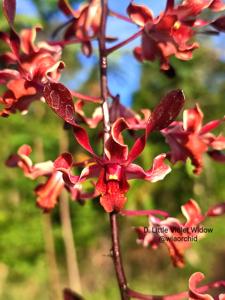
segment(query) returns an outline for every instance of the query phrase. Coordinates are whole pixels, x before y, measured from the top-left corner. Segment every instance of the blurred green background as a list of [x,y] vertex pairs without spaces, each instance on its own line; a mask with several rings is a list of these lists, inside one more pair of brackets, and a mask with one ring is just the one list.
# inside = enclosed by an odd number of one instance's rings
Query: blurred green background
[[[65,250],[62,234],[59,206],[54,209],[50,217],[44,215],[35,205],[35,196],[33,190],[38,183],[25,178],[20,170],[7,168],[4,163],[9,154],[16,152],[19,146],[25,143],[30,144],[34,149],[32,157],[37,163],[41,155],[46,159],[54,160],[59,155],[59,145],[63,124],[44,103],[36,102],[31,105],[29,113],[23,117],[18,113],[6,119],[0,119],[1,133],[0,162],[1,166],[0,181],[0,299],[9,300],[21,299],[28,300],[60,299],[55,290],[68,286],[68,277],[65,260]],[[184,269],[175,269],[172,265],[166,249],[162,246],[158,250],[144,249],[137,244],[133,226],[147,224],[147,218],[121,218],[120,220],[122,252],[129,285],[134,289],[151,294],[167,294],[186,290],[189,276],[196,271],[203,271],[209,281],[225,278],[225,243],[224,218],[209,219],[205,225],[215,228],[213,232],[197,243],[186,253],[186,265]],[[187,62],[180,62],[174,59],[172,63],[176,71],[176,76],[171,79],[160,72],[158,63],[140,65],[140,87],[133,95],[133,107],[138,110],[144,107],[152,109],[169,89],[182,88],[186,96],[185,108],[191,108],[195,102],[199,103],[205,115],[205,122],[222,117],[225,110],[225,63],[220,56],[221,48],[217,48],[210,38],[201,36],[202,48],[194,52],[194,59]],[[84,206],[70,202],[70,211],[84,297],[93,300],[119,299],[119,295],[112,262],[108,255],[111,244],[108,217],[96,200],[86,202]],[[185,165],[178,163],[163,181],[152,184],[140,181],[131,182],[131,188],[128,195],[127,209],[150,209],[154,208],[168,210],[172,216],[182,218],[179,207],[191,198],[197,200],[204,213],[211,205],[225,200],[224,175],[224,165],[211,161],[206,155],[204,159],[205,167],[200,177],[192,176],[190,162]],[[48,29],[40,38],[49,37],[51,32],[57,27],[56,12],[56,1],[41,1],[37,0],[32,2],[38,14],[34,17],[27,12],[16,17],[16,28],[28,27],[40,22],[45,27],[49,22]],[[63,56],[66,66],[62,80],[71,87],[74,74],[80,74],[79,46],[70,46],[64,52]],[[155,133],[150,136],[147,147],[138,162],[144,167],[149,168],[153,158],[158,154],[169,150],[160,134]],[[79,90],[91,95],[98,93],[97,59],[90,67],[87,80],[80,85]],[[112,72],[119,83],[118,92],[120,92],[120,85],[126,85],[126,79],[120,66],[120,53],[115,53],[111,59]],[[70,135],[70,150],[77,157],[82,157],[82,151]],[[131,49],[127,47],[121,54],[125,57],[124,64],[129,64]],[[7,30],[7,25],[0,12],[0,30]],[[57,261],[54,271],[49,266],[49,256]],[[96,131],[91,129],[90,134],[93,141],[98,137]],[[51,233],[54,238],[55,255],[51,252],[52,246]],[[222,126],[216,132],[222,131]]]

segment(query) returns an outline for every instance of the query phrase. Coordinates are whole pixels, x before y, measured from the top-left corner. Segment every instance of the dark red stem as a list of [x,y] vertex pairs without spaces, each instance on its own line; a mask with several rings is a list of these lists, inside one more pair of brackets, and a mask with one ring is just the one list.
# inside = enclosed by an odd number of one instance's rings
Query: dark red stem
[[127,39],[119,43],[114,46],[111,46],[113,47],[107,49],[107,55],[108,55],[113,52],[128,44],[128,43],[132,41],[138,37],[142,34],[143,29],[140,29],[140,30],[131,36]]
[[99,48],[99,52],[100,76],[100,84],[102,103],[103,118],[104,128],[104,154],[105,152],[105,145],[107,140],[108,140],[110,133],[110,126],[109,109],[107,101],[108,97],[108,93],[107,72],[107,56],[105,42],[107,41],[105,40],[106,34],[106,24],[108,12],[108,1],[106,0],[101,0],[102,8],[101,26],[98,41]]
[[130,23],[134,24],[132,20],[130,18],[120,14],[114,11],[110,10],[109,11],[109,15],[113,16],[117,18],[127,22]]
[[97,103],[102,103],[101,98],[99,97],[95,97],[82,94],[75,91],[70,90],[70,91],[73,96],[78,98],[79,99],[90,102]]
[[124,270],[123,265],[121,254],[119,238],[119,232],[117,220],[117,213],[113,212],[110,215],[111,234],[112,238],[112,244],[111,253],[113,260],[118,283],[120,289],[121,299],[124,300],[128,300],[131,298],[128,294],[128,289],[127,282]]

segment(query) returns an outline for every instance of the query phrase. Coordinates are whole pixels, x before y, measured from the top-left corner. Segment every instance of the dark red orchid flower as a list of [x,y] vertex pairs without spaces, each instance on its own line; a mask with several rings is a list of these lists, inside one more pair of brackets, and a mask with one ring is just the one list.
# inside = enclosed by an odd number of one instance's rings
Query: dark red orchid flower
[[223,280],[207,284],[201,287],[197,287],[198,284],[205,278],[204,274],[200,272],[195,272],[197,273],[192,274],[189,280],[189,300],[214,300],[225,300],[225,293],[219,295],[214,297],[205,293],[209,290],[207,289],[217,288],[221,288],[221,287],[225,288],[225,281],[223,281]]
[[86,56],[90,56],[92,52],[91,40],[97,37],[99,31],[101,19],[101,0],[90,0],[89,3],[82,4],[76,11],[69,4],[68,0],[59,0],[58,4],[60,9],[65,15],[73,17],[73,19],[71,23],[66,30],[64,37],[66,41],[67,40],[72,38],[76,38],[77,40],[81,42],[82,47],[82,51]]
[[[198,205],[194,200],[190,199],[188,202],[181,207],[182,212],[186,219],[186,223],[181,223],[178,219],[170,217],[169,216],[164,219],[163,220],[153,214],[149,215],[149,226],[147,231],[144,227],[139,227],[135,229],[138,235],[138,240],[136,241],[146,247],[150,245],[153,249],[157,249],[160,244],[164,243],[167,247],[174,266],[179,267],[184,267],[184,256],[185,250],[189,248],[194,240],[193,238],[197,237],[197,239],[201,238],[204,234],[199,229],[201,223],[208,217],[222,216],[225,213],[224,208],[224,203],[219,204],[212,208],[211,208],[203,215]],[[126,216],[126,211],[123,211],[122,214]]]
[[77,124],[75,116],[75,111],[72,97],[68,89],[61,84],[53,83],[48,83],[44,90],[44,94],[46,101],[55,112],[68,123],[73,126],[74,134],[77,141],[82,146],[91,154],[93,158],[90,166],[85,167],[80,176],[78,182],[76,177],[73,177],[70,170],[73,164],[70,154],[64,154],[57,159],[55,163],[55,168],[64,173],[64,175],[71,184],[75,185],[84,181],[89,178],[98,177],[96,185],[96,190],[102,195],[100,201],[101,204],[107,212],[118,211],[122,209],[126,201],[125,194],[129,187],[127,180],[137,178],[148,180],[154,182],[163,179],[170,171],[170,167],[164,163],[165,157],[165,153],[156,157],[153,163],[153,167],[146,172],[139,166],[133,163],[143,150],[145,146],[149,133],[154,130],[159,130],[169,125],[179,113],[184,103],[184,97],[181,91],[173,91],[168,94],[153,111],[146,123],[145,134],[136,140],[130,151],[128,150],[128,146],[123,142],[122,131],[131,129],[129,125],[124,118],[119,118],[112,124],[110,136],[106,142],[105,147],[105,154],[104,158],[100,157],[96,155],[90,143],[89,138],[85,130]]
[[146,128],[146,126],[152,112],[148,109],[142,109],[140,112],[141,114],[136,113],[135,111],[123,105],[120,101],[119,97],[118,96],[113,98],[113,101],[109,108],[110,120],[111,123],[113,123],[119,118],[124,118],[129,125],[129,128],[133,130],[144,129]]
[[0,112],[0,116],[7,116],[11,113],[17,112],[15,111],[18,110],[24,113],[27,111],[28,107],[32,101],[41,99],[42,94],[43,84],[50,80],[56,81],[59,80],[60,74],[60,70],[65,66],[61,60],[60,62],[61,54],[61,46],[52,46],[45,42],[38,42],[35,46],[34,42],[36,38],[36,33],[42,28],[38,27],[31,29],[25,29],[21,31],[20,35],[18,35],[12,31],[10,35],[2,32],[0,34],[0,39],[8,46],[10,51],[6,52],[1,56],[4,60],[5,64],[5,68],[0,71],[0,84],[6,85],[7,89],[0,99],[0,103],[5,107]]
[[[124,106],[120,101],[117,96],[109,106],[109,111],[110,123],[114,123],[118,118],[124,118],[129,125],[129,128],[132,130],[145,129],[146,125],[151,113],[149,109],[142,109],[139,114],[135,112],[131,109]],[[86,124],[90,128],[96,128],[103,119],[102,109],[100,105],[96,108],[95,108],[91,116],[92,117],[87,117],[84,111],[85,105],[87,105],[87,101],[79,100],[75,102],[74,106],[77,117],[77,122]]]
[[[179,161],[185,161],[189,157],[194,167],[194,173],[199,175],[202,170],[203,166],[203,154],[208,152],[209,148],[219,152],[225,148],[225,137],[221,135],[217,136],[209,132],[219,126],[224,120],[214,120],[208,123],[203,126],[202,124],[203,118],[203,114],[198,105],[193,108],[184,111],[183,118],[183,122],[173,122],[169,127],[162,130],[161,132],[165,137],[167,142],[170,146],[171,150],[168,155],[168,156],[172,163]],[[210,156],[216,160],[221,161],[218,157],[220,155],[215,155],[215,151],[214,154],[210,153],[209,152]]]
[[142,244],[146,247],[150,245],[155,250],[163,241],[167,247],[173,263],[177,267],[184,267],[184,254],[185,250],[191,246],[190,238],[199,235],[196,233],[192,233],[191,228],[197,227],[204,219],[204,217],[201,213],[200,209],[197,203],[193,200],[189,200],[186,204],[182,206],[182,212],[187,219],[185,223],[182,223],[177,219],[169,217],[163,220],[159,219],[158,217],[152,216],[149,217],[149,226],[147,234],[143,227],[135,228],[138,235],[138,243]]
[[[174,6],[174,0],[168,0],[165,11],[161,13],[158,17],[154,18],[151,10],[147,7],[143,5],[138,5],[131,2],[127,10],[128,14],[133,22],[139,26],[143,27],[141,46],[134,49],[134,54],[137,59],[141,61],[145,60],[152,61],[159,59],[162,70],[167,70],[170,68],[169,57],[174,56],[182,60],[187,60],[191,59],[193,50],[199,47],[198,43],[191,41],[198,28],[210,24],[210,22],[199,19],[197,17],[202,11],[208,8],[214,11],[220,11],[224,9],[225,5],[219,0],[215,1],[211,0],[207,1],[191,0],[185,0],[180,5]],[[217,30],[223,31],[221,21],[212,21],[212,26],[217,27]]]
[[83,200],[89,199],[95,196],[93,193],[83,193],[81,185],[77,185],[74,187],[65,184],[61,172],[55,170],[53,162],[51,161],[42,162],[42,163],[33,164],[31,159],[29,157],[32,151],[31,147],[27,145],[24,145],[19,148],[17,153],[10,156],[6,162],[7,166],[12,167],[18,167],[22,169],[25,176],[33,180],[43,176],[47,177],[47,181],[44,183],[37,186],[35,190],[35,194],[37,195],[37,200],[36,202],[39,207],[43,209],[44,212],[47,212],[54,208],[57,203],[60,195],[65,187],[71,195],[72,200],[82,201]]

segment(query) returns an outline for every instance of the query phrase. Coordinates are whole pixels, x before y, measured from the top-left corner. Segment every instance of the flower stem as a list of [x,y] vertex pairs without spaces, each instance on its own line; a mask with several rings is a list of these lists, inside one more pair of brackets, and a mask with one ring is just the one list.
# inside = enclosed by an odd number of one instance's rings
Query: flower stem
[[107,101],[108,95],[107,73],[107,56],[105,43],[106,31],[106,25],[108,10],[108,1],[106,0],[101,0],[102,8],[101,24],[99,36],[98,40],[99,50],[99,55],[100,77],[100,84],[102,103],[103,118],[104,128],[104,154],[105,152],[105,145],[107,140],[108,140],[110,132],[110,126],[109,109]]
[[127,22],[133,24],[133,22],[130,18],[120,14],[114,11],[110,10],[109,11],[109,15],[112,16],[116,17],[117,18]]
[[111,234],[112,238],[112,244],[111,253],[113,260],[118,283],[120,289],[121,299],[124,300],[128,300],[131,298],[130,297],[127,292],[128,290],[127,282],[124,270],[123,265],[121,254],[119,238],[119,233],[117,219],[117,213],[113,212],[110,215]]
[[166,218],[170,216],[169,215],[167,212],[160,210],[156,210],[152,209],[154,210],[121,210],[120,213],[122,216],[153,216],[158,215],[162,216]]
[[126,45],[130,42],[137,38],[138,37],[142,34],[143,29],[140,29],[140,30],[131,36],[127,39],[119,43],[114,46],[111,46],[113,47],[107,49],[107,55],[108,55],[117,50]]
[[101,99],[99,98],[101,97],[95,97],[82,94],[75,91],[70,90],[70,91],[73,96],[85,101],[96,103],[102,103]]

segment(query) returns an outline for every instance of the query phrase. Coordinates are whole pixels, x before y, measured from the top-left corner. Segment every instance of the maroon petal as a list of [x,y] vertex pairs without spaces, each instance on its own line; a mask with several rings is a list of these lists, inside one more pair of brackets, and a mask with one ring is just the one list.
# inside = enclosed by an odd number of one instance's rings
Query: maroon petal
[[212,4],[213,0],[187,0],[183,2],[185,3],[178,6],[179,17],[182,18],[192,17],[197,15],[201,13],[203,10],[207,8]]
[[200,133],[201,135],[209,132],[210,131],[214,130],[216,128],[220,125],[221,125],[221,123],[225,121],[225,118],[224,118],[220,120],[215,120],[211,121],[206,124],[201,128]]
[[68,0],[60,0],[58,1],[58,5],[59,9],[66,15],[69,16],[73,15],[73,10],[71,6],[70,5]]
[[213,138],[209,145],[209,146],[215,150],[224,150],[225,148],[225,137],[221,135],[218,136]]
[[129,129],[129,126],[123,118],[120,118],[113,124],[111,130],[111,134],[107,141],[106,140],[105,151],[108,158],[108,159],[113,160],[125,161],[127,159],[128,153],[128,146],[123,143],[122,131],[126,129]]
[[25,176],[33,180],[37,178],[37,177],[49,175],[53,172],[53,162],[51,161],[47,161],[39,163],[33,165],[33,163],[29,156],[31,154],[32,150],[30,146],[25,144],[18,149],[17,154],[14,154],[9,157],[6,162],[6,165],[10,167],[18,167],[22,169],[24,173]]
[[78,115],[81,120],[82,121],[87,124],[90,128],[96,128],[98,124],[102,121],[103,116],[102,115],[102,108],[99,106],[95,109],[91,117],[86,117],[84,110],[85,101],[81,100],[77,100],[75,104],[75,111],[77,115]]
[[178,115],[184,104],[184,93],[180,90],[174,90],[166,95],[156,107],[153,111],[147,123],[145,135],[137,139],[129,153],[128,159],[128,163],[134,161],[140,154],[143,150],[145,146],[149,133],[154,130],[160,130],[168,126],[173,122]]
[[59,171],[63,173],[63,177],[67,185],[72,186],[78,182],[79,176],[76,176],[71,173],[71,169],[73,164],[73,160],[71,154],[69,153],[62,153],[54,162],[54,168],[58,171]]
[[36,195],[38,196],[37,199],[37,205],[41,208],[46,212],[47,212],[54,208],[58,201],[58,199],[64,187],[64,184],[61,173],[57,171],[52,174],[48,179],[46,183],[44,184],[39,185],[35,190]]
[[153,15],[150,9],[147,7],[143,5],[132,4],[134,3],[132,2],[131,2],[127,9],[127,12],[133,22],[140,26],[144,26],[147,22],[153,20]]
[[199,293],[198,290],[197,285],[206,277],[202,274],[204,273],[196,272],[190,277],[189,282],[189,300],[213,300],[213,297],[209,296],[211,295]]
[[220,17],[210,24],[212,26],[219,31],[225,32],[225,16],[222,16]]
[[173,9],[174,7],[174,0],[167,0],[165,11],[166,12],[167,12]]
[[147,171],[145,171],[139,166],[135,164],[130,164],[126,169],[126,174],[128,179],[134,179],[136,178],[143,179],[147,180],[151,182],[155,182],[164,179],[164,177],[172,170],[169,166],[164,163],[166,156],[165,154],[160,154],[162,155],[159,155],[154,159],[152,168]]
[[202,126],[203,114],[199,106],[196,104],[194,108],[192,109],[185,110],[183,114],[183,126],[185,131],[196,132],[196,133],[201,131]]
[[216,161],[221,163],[225,163],[225,154],[223,152],[216,150],[210,150],[212,151],[208,151],[207,153],[210,157]]
[[29,156],[31,154],[32,150],[32,149],[29,145],[25,144],[21,146],[18,150],[18,154],[21,155]]
[[55,113],[68,123],[72,125],[75,137],[80,145],[85,149],[91,153],[92,155],[96,156],[90,144],[89,138],[87,133],[85,129],[78,125],[77,124],[75,118],[75,111],[72,96],[70,92],[63,84],[57,83],[52,83],[48,82],[44,87],[43,93],[47,103],[52,109]]
[[62,299],[67,300],[83,300],[85,299],[73,291],[69,289],[68,290],[67,288],[63,290],[63,296],[64,298]]
[[223,10],[225,10],[225,5],[223,1],[224,0],[214,0],[210,6],[208,7],[215,12],[219,12]]
[[224,215],[225,213],[225,202],[217,204],[210,208],[207,212],[207,216],[213,217],[218,216]]
[[21,47],[24,53],[28,55],[34,53],[38,51],[38,47],[34,45],[34,42],[36,38],[37,32],[41,30],[43,28],[40,26],[35,26],[34,28],[30,29],[26,29],[22,30],[20,34],[21,40]]
[[189,201],[182,206],[181,207],[182,212],[184,216],[185,216],[187,220],[185,224],[185,226],[187,226],[191,227],[197,225],[204,220],[205,217],[201,214],[201,211],[196,201],[195,201],[191,199]]
[[16,0],[3,0],[3,4],[2,2],[3,8],[3,12],[8,21],[11,26],[13,25],[16,11]]
[[2,69],[4,70],[0,70],[0,84],[6,83],[8,81],[19,77],[19,72],[17,70],[7,69]]
[[183,92],[180,90],[174,90],[167,94],[160,102],[153,111],[152,115],[151,115],[147,129],[148,134],[150,131],[157,130],[161,130],[164,128],[169,126],[169,124],[173,122],[176,118],[180,112],[184,104],[185,99],[184,96]]

